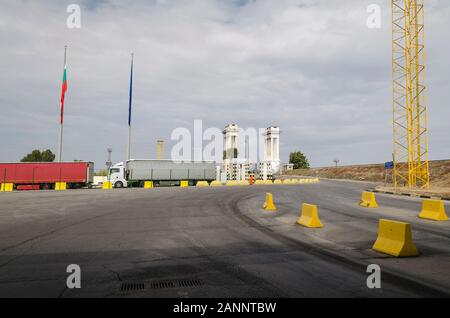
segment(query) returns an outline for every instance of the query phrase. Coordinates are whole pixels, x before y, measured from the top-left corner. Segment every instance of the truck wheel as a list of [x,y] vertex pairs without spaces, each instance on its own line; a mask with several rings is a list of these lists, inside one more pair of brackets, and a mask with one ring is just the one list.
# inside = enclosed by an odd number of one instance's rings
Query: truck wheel
[[123,183],[120,181],[119,181],[115,183],[114,187],[117,188],[123,188]]

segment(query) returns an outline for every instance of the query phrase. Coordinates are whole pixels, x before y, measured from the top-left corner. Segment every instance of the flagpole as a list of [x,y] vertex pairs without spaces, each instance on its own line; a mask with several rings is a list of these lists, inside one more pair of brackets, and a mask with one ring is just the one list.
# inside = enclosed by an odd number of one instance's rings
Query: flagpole
[[131,126],[129,126],[128,133],[128,141],[127,156],[127,160],[130,160],[131,158]]
[[128,130],[128,137],[127,156],[127,160],[131,160],[131,118],[132,112],[131,114],[132,108],[132,103],[133,83],[133,71],[134,57],[134,53],[131,53],[131,65],[130,84],[129,101],[129,105]]
[[[60,105],[60,124],[59,135],[58,154],[57,161],[60,162],[62,161],[62,157],[63,137],[63,112],[62,105]],[[65,46],[64,49],[64,69],[66,68],[67,56],[67,46]]]

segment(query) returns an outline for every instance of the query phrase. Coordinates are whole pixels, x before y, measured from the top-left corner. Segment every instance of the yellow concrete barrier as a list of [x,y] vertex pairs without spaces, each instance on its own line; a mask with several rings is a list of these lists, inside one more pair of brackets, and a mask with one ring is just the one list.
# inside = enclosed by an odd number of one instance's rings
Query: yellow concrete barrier
[[273,200],[273,196],[272,193],[266,193],[266,199],[264,204],[263,205],[263,209],[267,211],[276,211],[277,209],[275,205]]
[[299,179],[291,179],[291,183],[294,184],[299,184],[299,182],[300,184]]
[[150,189],[154,188],[154,186],[153,181],[146,181],[144,184],[144,188],[146,189]]
[[298,221],[298,224],[310,228],[322,228],[323,226],[319,218],[317,205],[315,205],[303,203],[302,206],[301,215]]
[[360,202],[360,206],[370,208],[377,208],[378,206],[377,202],[376,201],[376,197],[374,192],[370,192],[364,191],[362,194],[361,200]]
[[58,191],[65,191],[67,188],[67,183],[63,182],[56,182],[55,185],[55,190]]
[[185,181],[184,180],[180,181],[180,186],[181,188],[185,188],[189,187],[189,181]]
[[257,185],[264,185],[265,183],[265,181],[263,180],[256,180],[254,184]]
[[285,179],[284,181],[283,179],[283,184],[292,184],[292,181],[289,179]]
[[276,180],[272,183],[275,185],[280,185],[284,183],[280,180]]
[[0,192],[12,192],[14,187],[13,183],[2,183],[0,186]]
[[223,185],[222,182],[218,181],[213,181],[212,183],[211,181],[211,186],[214,187],[219,187]]
[[379,223],[378,236],[373,248],[376,251],[396,257],[406,257],[419,255],[418,251],[412,240],[411,224],[401,222],[383,219],[380,219]]
[[102,189],[105,190],[109,190],[113,188],[112,182],[103,182],[102,185]]
[[273,185],[273,180],[265,180],[264,183],[266,185]]
[[249,182],[250,181],[242,180],[238,182],[238,185],[241,186],[248,186],[250,185]]
[[9,192],[13,191],[13,184],[11,183],[3,183],[1,184],[0,185],[0,192]]
[[438,221],[445,221],[449,220],[449,219],[445,211],[445,206],[443,201],[439,200],[423,200],[422,207],[422,209],[419,215],[420,218],[428,219]]
[[235,180],[229,180],[228,182],[227,180],[226,186],[238,186],[239,184],[239,182]]
[[196,185],[198,187],[209,187],[209,185],[207,181],[198,181]]

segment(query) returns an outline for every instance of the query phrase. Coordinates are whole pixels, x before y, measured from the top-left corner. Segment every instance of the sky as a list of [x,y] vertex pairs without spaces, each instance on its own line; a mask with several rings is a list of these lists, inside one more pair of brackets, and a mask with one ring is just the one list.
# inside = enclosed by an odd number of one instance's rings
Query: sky
[[[300,150],[306,154],[312,166],[330,166],[338,158],[341,165],[385,162],[392,158],[391,8],[389,0],[147,0],[49,1],[0,0],[0,162],[15,162],[35,148],[57,151],[59,124],[59,104],[63,66],[64,45],[68,45],[68,90],[66,98],[63,160],[92,160],[98,169],[103,168],[107,159],[107,148],[113,148],[112,158],[115,163],[126,158],[130,59],[130,52],[135,54],[132,142],[132,157],[137,158],[155,158],[157,139],[166,140],[166,156],[170,156],[172,130],[181,127],[193,129],[194,120],[203,120],[203,128],[214,127],[221,129],[230,123],[237,123],[241,128],[279,126],[282,131],[280,144],[281,160],[287,163],[290,151]],[[430,138],[430,159],[450,159],[449,57],[450,1],[427,0],[426,8],[427,86]],[[378,4],[381,8],[381,29],[369,29],[366,24],[369,4]],[[74,2],[81,7],[81,28],[67,28],[67,7]]]

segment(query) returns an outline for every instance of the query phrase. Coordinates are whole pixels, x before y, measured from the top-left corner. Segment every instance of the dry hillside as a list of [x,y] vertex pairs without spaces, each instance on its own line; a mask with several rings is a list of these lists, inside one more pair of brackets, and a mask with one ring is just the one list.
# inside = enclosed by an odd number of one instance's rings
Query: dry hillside
[[[368,181],[380,182],[388,189],[390,185],[389,181],[386,185],[386,173],[384,168],[384,164],[374,164],[370,165],[358,165],[337,167],[329,167],[305,169],[299,169],[285,173],[289,175],[314,176],[323,178]],[[431,186],[430,190],[425,192],[440,194],[450,194],[450,160],[439,160],[437,161],[430,161],[430,178]]]

